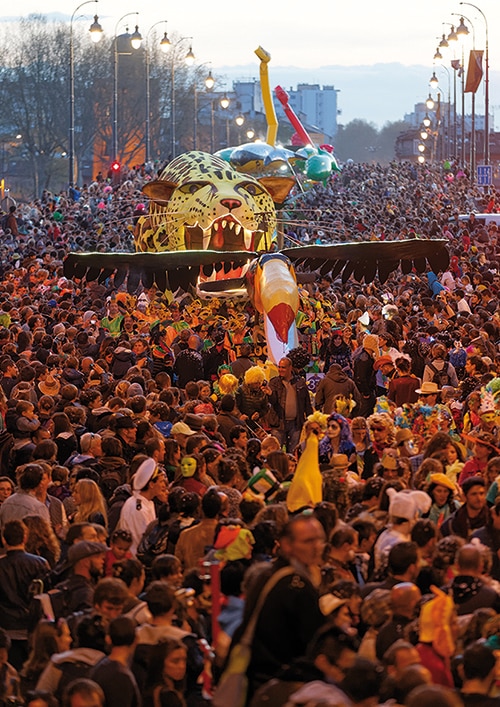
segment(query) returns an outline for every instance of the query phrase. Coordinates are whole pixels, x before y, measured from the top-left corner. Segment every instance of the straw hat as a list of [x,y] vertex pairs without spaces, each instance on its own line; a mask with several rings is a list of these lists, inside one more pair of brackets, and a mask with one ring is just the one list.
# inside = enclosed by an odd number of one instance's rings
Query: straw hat
[[54,396],[58,394],[60,390],[60,383],[55,377],[51,375],[47,375],[45,379],[39,382],[38,387],[44,395]]
[[428,395],[437,394],[442,391],[435,382],[427,381],[421,384],[421,388],[415,390],[415,392],[420,395]]

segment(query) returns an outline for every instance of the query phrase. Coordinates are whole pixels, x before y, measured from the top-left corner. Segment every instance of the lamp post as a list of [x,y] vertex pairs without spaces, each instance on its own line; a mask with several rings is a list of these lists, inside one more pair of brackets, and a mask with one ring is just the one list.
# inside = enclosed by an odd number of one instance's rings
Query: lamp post
[[[192,37],[182,37],[173,45],[171,59],[172,57],[171,66],[171,114],[170,118],[171,128],[171,158],[174,159],[176,155],[176,109],[175,74],[175,48],[185,41],[192,40]],[[195,62],[195,57],[190,44],[189,50],[184,58],[186,65],[190,66]]]
[[[448,83],[447,108],[447,116],[445,121],[446,133],[446,141],[445,139],[446,150],[449,157],[450,149],[450,137],[451,115],[451,82],[450,73],[447,67],[441,64],[438,66],[445,71],[447,75]],[[432,88],[438,88],[439,80],[434,71],[432,76],[429,82]]]
[[[160,24],[167,23],[166,19],[155,23],[149,30],[146,36],[145,50],[146,60],[146,113],[145,154],[145,159],[146,163],[149,163],[151,158],[151,145],[150,122],[151,115],[150,100],[150,63],[149,38],[151,31]],[[170,50],[171,44],[166,31],[160,42],[160,48],[162,52],[166,54]]]
[[[198,99],[197,80],[197,76],[195,76],[193,84],[194,98],[194,105],[193,128],[193,149],[196,150],[198,149],[198,133],[197,129],[198,113]],[[211,69],[204,80],[205,87],[207,91],[211,91],[215,85],[215,81],[212,75]],[[201,68],[207,64],[201,64],[199,68]]]
[[[240,128],[241,128],[245,122],[245,118],[243,114],[239,113],[235,118],[235,122],[239,129]],[[238,141],[241,145],[241,130],[238,130]]]
[[[476,141],[475,118],[475,91],[472,91],[471,102],[471,131],[470,154],[470,176],[471,182],[474,182],[476,165]],[[467,17],[461,15],[460,20],[460,24],[457,30],[457,34],[464,39],[469,33],[468,27],[465,24],[464,19],[471,25],[473,42],[472,44],[472,48],[475,52],[475,29],[471,20]],[[464,73],[462,76],[462,84],[464,80]],[[465,141],[465,136],[463,136],[463,141]],[[463,59],[462,62],[464,64]]]
[[481,15],[485,24],[485,106],[484,129],[484,163],[489,164],[490,157],[489,140],[489,52],[488,29],[488,21],[483,11],[475,5],[471,3],[463,1],[459,5],[467,5],[478,11]]
[[[118,59],[117,34],[120,23],[127,17],[140,14],[137,12],[130,12],[122,16],[115,25],[114,38],[114,75],[113,108],[113,162],[116,163],[118,159]],[[130,37],[130,42],[133,49],[138,49],[143,41],[138,29],[137,25],[134,32]]]
[[[220,105],[223,110],[228,111],[229,106],[230,105],[230,101],[226,93],[220,100]],[[226,112],[226,147],[229,147],[230,137],[229,114]]]
[[[75,171],[74,167],[75,159],[75,102],[74,79],[74,47],[73,24],[76,13],[84,6],[93,2],[98,2],[98,0],[87,0],[77,6],[71,17],[70,24],[70,48],[69,75],[69,98],[70,104],[69,127],[69,185],[75,184]],[[98,16],[95,15],[93,23],[89,29],[92,41],[96,43],[100,41],[103,31],[101,26],[98,21]]]

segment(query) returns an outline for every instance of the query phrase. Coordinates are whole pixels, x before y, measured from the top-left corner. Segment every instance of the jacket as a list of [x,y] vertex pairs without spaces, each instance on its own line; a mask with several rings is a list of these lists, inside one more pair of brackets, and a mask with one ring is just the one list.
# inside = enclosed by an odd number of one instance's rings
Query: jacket
[[[270,404],[275,415],[270,416],[269,421],[270,425],[284,430],[285,422],[286,388],[281,377],[277,376],[270,380],[269,386],[272,392],[269,398]],[[312,414],[312,408],[310,396],[305,379],[299,376],[293,376],[290,382],[295,389],[297,400],[296,426],[300,428],[308,415]]]
[[317,389],[315,397],[315,408],[322,409],[322,413],[329,414],[334,411],[334,398],[338,395],[342,395],[346,398],[352,397],[356,404],[354,414],[356,414],[356,408],[359,408],[360,402],[360,395],[356,385],[346,374],[346,373],[336,366],[330,368],[327,374],[320,382]]
[[18,550],[8,550],[5,556],[0,558],[0,626],[10,634],[15,631],[17,637],[21,638],[20,633],[27,632],[30,618],[30,604],[31,600],[30,585],[35,578],[44,581],[51,569],[44,558],[30,554],[20,549]]

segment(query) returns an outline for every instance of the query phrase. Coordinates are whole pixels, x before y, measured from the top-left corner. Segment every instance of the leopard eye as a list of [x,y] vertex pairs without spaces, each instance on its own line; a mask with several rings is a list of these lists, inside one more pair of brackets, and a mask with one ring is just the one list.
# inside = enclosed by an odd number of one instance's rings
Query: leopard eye
[[239,191],[245,190],[249,194],[252,196],[256,196],[264,193],[264,189],[256,182],[244,182],[238,185],[237,185],[236,189]]
[[179,191],[186,194],[193,194],[200,190],[208,184],[207,182],[189,182],[178,187]]

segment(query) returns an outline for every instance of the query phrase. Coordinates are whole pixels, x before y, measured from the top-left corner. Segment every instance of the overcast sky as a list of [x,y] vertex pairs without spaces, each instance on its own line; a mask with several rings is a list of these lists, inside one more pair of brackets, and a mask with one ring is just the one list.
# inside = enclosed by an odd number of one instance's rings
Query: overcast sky
[[[222,67],[230,88],[231,79],[258,75],[258,60],[253,51],[261,44],[272,56],[270,67],[271,86],[282,81],[287,87],[303,81],[332,84],[340,89],[339,102],[343,123],[360,116],[382,125],[385,117],[394,121],[413,109],[413,104],[426,98],[429,90],[427,82],[432,72],[433,56],[442,34],[450,31],[449,23],[459,24],[461,12],[474,24],[476,49],[485,47],[485,23],[477,10],[456,0],[421,0],[411,3],[394,0],[352,0],[348,1],[318,0],[314,3],[285,0],[255,0],[251,2],[192,0],[160,4],[155,0],[100,0],[81,8],[84,24],[96,11],[106,32],[112,36],[122,14],[139,10],[138,17],[131,16],[118,24],[118,33],[123,32],[128,21],[131,29],[137,23],[144,37],[155,22],[167,20],[166,30],[181,36],[192,36],[193,50],[199,63],[210,62],[214,73]],[[500,115],[500,43],[496,41],[500,19],[500,1],[484,0],[476,3],[486,15],[490,32],[491,111]],[[61,13],[58,18],[68,20],[79,3],[68,4],[68,0],[45,0],[42,7],[39,0],[21,0],[17,6],[23,16],[43,10],[44,14]],[[448,78],[441,68],[438,72],[444,92],[448,93]],[[479,110],[483,107],[483,88],[481,84],[476,101]],[[472,33],[466,51],[472,47]]]

